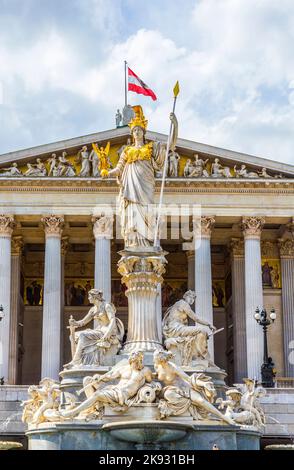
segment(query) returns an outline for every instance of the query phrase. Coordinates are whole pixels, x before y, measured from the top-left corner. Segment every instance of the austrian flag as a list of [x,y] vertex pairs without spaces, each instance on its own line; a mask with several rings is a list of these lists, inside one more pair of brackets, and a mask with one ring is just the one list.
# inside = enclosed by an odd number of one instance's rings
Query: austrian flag
[[157,100],[157,98],[155,94],[138,76],[128,67],[128,90],[140,94],[151,97],[153,101]]

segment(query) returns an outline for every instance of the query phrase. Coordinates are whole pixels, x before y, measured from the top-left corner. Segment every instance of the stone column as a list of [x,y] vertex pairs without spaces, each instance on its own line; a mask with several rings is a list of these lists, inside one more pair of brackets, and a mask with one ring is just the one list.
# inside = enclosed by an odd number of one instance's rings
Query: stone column
[[245,301],[246,323],[247,364],[248,377],[253,378],[260,379],[261,373],[261,366],[263,362],[263,334],[262,329],[257,323],[254,317],[255,311],[257,307],[263,307],[262,265],[261,264],[261,246],[260,241],[262,228],[265,220],[261,217],[253,217],[249,216],[242,219],[242,228],[244,237],[245,253]]
[[101,290],[103,293],[104,298],[107,302],[111,302],[111,242],[113,231],[113,218],[114,217],[102,214],[100,215],[96,215],[92,217],[93,229],[95,240],[95,288]]
[[16,236],[12,238],[11,265],[11,313],[10,328],[9,359],[9,371],[8,380],[9,384],[17,384],[18,372],[18,354],[19,332],[19,323],[21,303],[20,292],[21,270],[21,260],[23,244],[22,236]]
[[118,264],[118,271],[122,276],[122,283],[126,284],[127,288],[126,294],[128,298],[128,329],[127,340],[122,351],[129,353],[139,350],[147,352],[151,352],[155,350],[162,349],[162,343],[161,322],[158,321],[158,285],[163,282],[162,274],[165,272],[164,266],[166,262],[163,251],[162,255],[151,251],[149,256],[142,252],[135,251],[133,252],[125,250],[119,253],[123,255]]
[[61,365],[64,364],[64,317],[65,295],[65,259],[68,247],[68,243],[69,237],[65,236],[66,237],[62,237],[61,242],[61,297],[60,295],[61,299],[60,298],[61,304],[61,320],[60,339],[61,343],[60,344],[61,351],[60,355],[60,359]]
[[245,271],[244,248],[244,240],[237,238],[233,238],[231,241],[231,260],[232,282],[232,298],[233,320],[233,333],[234,355],[234,380],[238,383],[242,383],[242,379],[247,376],[247,356],[246,333],[245,295]]
[[186,253],[188,264],[188,289],[191,290],[195,290],[195,252],[194,250],[190,250],[186,252]]
[[282,290],[283,321],[284,358],[285,370],[285,377],[294,377],[294,240],[291,239],[279,240],[281,264]]
[[[212,285],[211,256],[211,235],[213,226],[215,222],[214,217],[208,216],[194,217],[195,252],[195,279],[197,279],[195,286],[196,296],[195,309],[198,316],[213,325]],[[210,357],[214,363],[214,347],[213,340],[211,339],[208,346]]]
[[4,377],[4,383],[7,383],[9,374],[9,340],[11,316],[11,240],[13,229],[15,225],[13,215],[1,214],[0,217],[0,303],[3,307],[3,311],[4,317],[1,322],[0,327],[0,378]]
[[44,297],[43,308],[42,354],[42,378],[46,377],[50,377],[54,379],[58,379],[60,368],[60,347],[61,325],[61,240],[62,230],[64,223],[64,216],[54,215],[43,216],[42,220],[44,227],[46,240],[45,251]]

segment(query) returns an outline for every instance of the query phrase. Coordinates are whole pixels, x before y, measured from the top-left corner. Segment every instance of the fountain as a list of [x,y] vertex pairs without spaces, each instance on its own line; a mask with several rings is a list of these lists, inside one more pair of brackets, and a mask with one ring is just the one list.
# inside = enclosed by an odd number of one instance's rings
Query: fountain
[[[101,291],[93,288],[89,293],[89,300],[93,305],[84,319],[77,321],[70,319],[72,359],[60,373],[61,383],[49,378],[43,378],[38,386],[29,387],[29,399],[24,404],[23,420],[28,426],[29,449],[90,449],[94,450],[145,449],[201,450],[210,449],[215,445],[222,449],[259,449],[260,436],[264,425],[264,417],[258,405],[258,391],[254,389],[254,381],[246,379],[243,390],[226,388],[224,381],[225,373],[211,361],[208,351],[208,342],[217,329],[197,315],[191,307],[195,300],[195,293],[190,291],[168,309],[163,320],[157,304],[158,288],[163,281],[167,255],[158,244],[158,236],[154,231],[154,218],[148,206],[154,202],[155,181],[154,169],[166,168],[169,149],[174,150],[177,136],[177,121],[175,115],[171,114],[172,125],[168,145],[158,142],[145,143],[144,137],[147,124],[141,107],[135,106],[134,117],[129,124],[134,143],[125,148],[116,167],[109,171],[101,156],[101,176],[118,176],[120,183],[119,203],[124,249],[119,254],[118,270],[127,289],[128,307],[128,331],[126,340],[123,344],[124,331],[122,323],[117,319],[115,306],[105,301]],[[95,327],[76,333],[76,328],[84,327],[93,319]],[[101,213],[102,222],[107,216]]]
[[278,420],[270,416],[267,417],[267,418],[272,420],[275,424],[276,423],[281,426],[284,431],[286,431],[286,435],[289,436],[291,443],[289,444],[275,444],[267,445],[265,448],[265,450],[294,450],[294,437],[293,435],[289,433],[288,429],[285,424],[280,423]]
[[[0,451],[3,450],[19,449],[23,447],[23,446],[21,443],[12,441],[1,441],[0,439]],[[20,412],[15,412],[17,413],[12,413],[1,425],[0,427],[1,431],[5,431],[12,420],[14,418],[20,414]]]

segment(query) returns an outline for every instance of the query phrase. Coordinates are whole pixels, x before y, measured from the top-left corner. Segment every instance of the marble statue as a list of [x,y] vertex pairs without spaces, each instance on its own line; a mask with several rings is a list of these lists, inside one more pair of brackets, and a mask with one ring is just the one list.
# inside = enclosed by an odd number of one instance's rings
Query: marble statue
[[191,159],[187,159],[184,169],[184,170],[183,174],[185,178],[186,178],[190,177],[192,172],[193,172],[194,167],[191,161]]
[[[72,345],[73,356],[72,361],[64,366],[66,368],[79,368],[85,366],[96,365],[101,365],[106,358],[114,356],[117,353],[121,346],[122,339],[124,335],[124,327],[121,321],[115,317],[116,310],[113,304],[106,302],[103,298],[103,293],[96,289],[91,289],[88,294],[89,302],[94,305],[83,319],[77,321],[70,317],[69,323],[71,332],[70,338]],[[92,321],[93,319],[95,323],[94,329],[86,329],[76,333],[73,329],[85,326]]]
[[195,419],[209,419],[211,414],[227,424],[234,424],[232,419],[224,415],[216,408],[212,405],[216,396],[216,392],[211,378],[202,373],[195,373],[190,376],[186,374],[183,370],[172,361],[174,355],[170,352],[162,351],[154,351],[154,368],[159,381],[163,383],[162,398],[159,402],[158,406],[161,419],[172,416],[180,416],[187,412]]
[[92,166],[92,176],[94,177],[98,177],[100,176],[99,165],[99,159],[97,154],[93,148],[90,153],[89,158],[89,160]]
[[18,166],[16,162],[15,162],[13,163],[12,163],[11,167],[7,168],[1,168],[0,171],[4,173],[0,173],[0,177],[19,177],[23,176],[22,172],[18,169]]
[[[215,327],[204,320],[197,317],[191,307],[195,300],[196,296],[194,291],[189,290],[184,294],[183,299],[178,301],[166,311],[163,321],[163,333],[165,340],[165,348],[173,352],[178,363],[185,366],[190,366],[193,359],[205,359],[209,360],[208,355],[208,342],[209,334],[203,329],[199,328],[198,324],[206,326],[213,332],[217,330]],[[189,318],[195,322],[194,326],[188,326],[188,320]]]
[[40,381],[39,386],[31,386],[28,391],[30,398],[22,403],[23,409],[22,419],[24,423],[37,425],[43,422],[50,421],[54,421],[59,419],[59,413],[58,411],[60,403],[60,395],[61,393],[59,383],[49,378],[44,378]]
[[191,177],[209,177],[209,174],[205,167],[206,167],[207,164],[209,160],[208,159],[204,160],[200,158],[199,158],[198,154],[195,154],[194,157],[193,168],[189,175]]
[[35,177],[43,177],[47,175],[47,172],[45,164],[42,162],[40,158],[38,158],[36,164],[27,163],[27,170],[24,174],[24,176]]
[[134,117],[134,113],[135,114],[132,106],[130,105],[126,105],[123,107],[122,114],[122,124],[123,126],[127,126]]
[[180,156],[179,155],[175,150],[171,150],[168,155],[168,176],[171,177],[178,177],[178,172]]
[[48,176],[57,176],[58,171],[57,168],[57,156],[54,152],[51,156],[52,157],[48,159],[47,162],[49,165],[49,169]]
[[229,167],[226,167],[220,164],[218,158],[215,158],[214,163],[212,163],[211,172],[211,176],[214,177],[223,177],[230,178],[234,177],[232,175]]
[[262,387],[255,387],[255,380],[248,378],[243,379],[245,386],[245,390],[241,398],[240,403],[242,408],[251,412],[254,414],[255,423],[259,427],[265,426],[265,416],[263,411],[259,403],[258,399],[264,396],[266,392]]
[[68,161],[66,157],[67,155],[66,151],[62,152],[62,156],[58,158],[59,162],[57,169],[57,173],[56,176],[63,177],[70,177],[75,176],[75,170],[73,164]]
[[[153,378],[151,370],[143,365],[144,354],[140,350],[130,354],[128,360],[124,360],[115,365],[110,371],[102,375],[98,374],[90,377],[85,377],[83,381],[83,390],[86,395],[86,399],[79,405],[73,409],[62,411],[61,414],[63,418],[72,418],[76,416],[87,419],[101,418],[103,416],[105,404],[121,412],[126,411],[133,403],[132,399],[134,398],[146,383],[151,383]],[[108,386],[104,384],[110,383]]]
[[78,175],[78,176],[83,177],[89,177],[90,175],[90,164],[89,153],[87,147],[88,146],[83,146],[81,150],[78,152],[77,163],[80,163],[81,160],[81,169]]
[[225,415],[231,419],[237,424],[244,425],[252,425],[258,428],[263,428],[265,424],[265,419],[264,414],[258,402],[258,397],[264,396],[265,390],[261,387],[257,387],[254,391],[249,389],[254,382],[252,379],[244,379],[245,383],[247,382],[246,386],[246,390],[243,394],[237,387],[228,389],[226,392],[226,401],[219,397],[216,401],[219,405],[219,409],[225,409]]
[[235,173],[237,178],[241,177],[248,178],[258,178],[258,173],[254,172],[248,172],[248,171],[245,164],[242,164],[240,169],[238,171],[236,164],[234,167]]
[[118,108],[115,116],[116,126],[117,127],[121,127],[122,123],[122,119],[123,119],[122,115],[119,109]]
[[[145,136],[147,125],[141,106],[134,106],[135,117],[129,122],[133,143],[122,151],[117,166],[103,176],[117,177],[120,188],[119,197],[119,209],[122,232],[126,248],[141,247],[151,246],[154,238],[154,217],[150,208],[154,203],[155,179],[155,171],[159,170],[163,167],[167,145],[159,142],[150,142],[146,143]],[[170,118],[173,124],[173,131],[171,141],[171,150],[174,151],[177,137],[178,126],[176,117],[172,112]]]
[[267,173],[267,170],[264,166],[259,173],[259,176],[263,178],[272,178],[272,176]]

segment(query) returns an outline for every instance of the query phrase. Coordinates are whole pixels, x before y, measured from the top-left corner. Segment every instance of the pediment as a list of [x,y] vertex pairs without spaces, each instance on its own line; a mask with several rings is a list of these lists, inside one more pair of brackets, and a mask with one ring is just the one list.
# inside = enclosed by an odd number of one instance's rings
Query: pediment
[[[88,170],[83,172],[81,150],[85,145],[90,156],[92,149],[92,142],[104,147],[110,141],[110,149],[109,158],[112,166],[116,165],[122,147],[127,144],[129,137],[129,127],[123,127],[115,129],[53,143],[0,155],[0,180],[7,178],[60,178],[99,177],[99,171],[94,172],[94,161],[90,162]],[[229,180],[242,179],[258,180],[262,179],[269,180],[294,179],[294,166],[266,159],[179,138],[177,144],[176,153],[173,157],[174,165],[174,173],[171,165],[168,177],[175,179],[204,180],[211,180],[225,179]],[[146,135],[146,139],[150,141],[159,141],[163,142],[167,140],[167,136],[149,130]],[[160,172],[156,176],[161,177]]]

